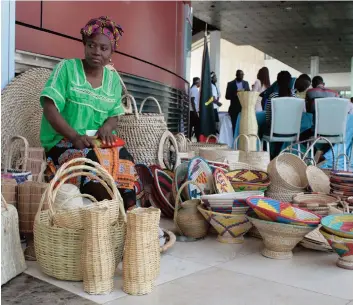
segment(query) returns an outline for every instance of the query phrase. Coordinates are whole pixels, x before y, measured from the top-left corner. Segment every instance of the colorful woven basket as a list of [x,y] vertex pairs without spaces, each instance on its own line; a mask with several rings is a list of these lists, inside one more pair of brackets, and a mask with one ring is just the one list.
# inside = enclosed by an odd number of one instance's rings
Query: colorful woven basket
[[[196,157],[189,162],[188,169],[188,180],[196,182],[200,187],[202,191],[206,194],[210,194],[214,193],[214,186],[212,172],[211,168],[205,160],[199,157]],[[201,193],[199,188],[193,184],[189,184],[188,187],[189,197],[192,199],[197,199],[201,197]]]
[[155,195],[155,199],[159,202],[157,203],[163,214],[164,215],[169,218],[173,218],[174,212],[174,206],[171,202],[173,201],[172,194],[172,178],[162,170],[156,169],[155,168],[154,175],[154,179]]
[[346,238],[339,237],[326,231],[325,228],[320,228],[320,232],[327,240],[332,248],[339,256],[340,257],[337,262],[337,266],[345,269],[352,270],[353,270],[353,239],[349,238],[350,239]]
[[233,187],[235,191],[251,191],[260,190],[265,191],[270,184],[270,180],[267,173],[262,171],[242,169],[243,170],[238,170],[232,171],[226,174],[226,175]]
[[221,194],[222,193],[229,193],[234,192],[234,190],[232,186],[227,177],[223,171],[219,169],[216,169],[213,174],[214,180],[215,182],[216,192]]
[[239,215],[219,213],[207,210],[204,205],[199,205],[198,209],[204,217],[214,228],[219,234],[217,238],[218,241],[224,243],[243,243],[244,241],[243,235],[251,228],[251,224],[245,215]]
[[280,201],[265,197],[249,197],[246,201],[249,206],[253,209],[260,219],[272,221],[289,224],[296,225],[315,227],[319,225],[321,217],[320,216],[310,212],[293,206],[289,203],[281,202]]
[[336,215],[330,215],[326,217],[324,217],[321,221],[322,226],[326,229],[325,230],[334,234],[341,237],[353,239],[353,215],[349,214],[338,214]]

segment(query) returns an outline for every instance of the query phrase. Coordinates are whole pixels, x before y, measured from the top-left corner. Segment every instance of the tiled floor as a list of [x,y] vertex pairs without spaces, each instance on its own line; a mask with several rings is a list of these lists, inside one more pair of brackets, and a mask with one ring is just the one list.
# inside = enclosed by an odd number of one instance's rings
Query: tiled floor
[[[353,271],[349,271],[338,268],[335,264],[338,257],[334,254],[323,253],[297,248],[292,259],[283,261],[267,259],[261,256],[259,252],[262,247],[262,241],[252,238],[246,238],[244,245],[230,245],[217,242],[215,236],[211,236],[202,241],[183,243],[179,242],[162,257],[161,266],[161,273],[156,282],[156,287],[150,295],[136,297],[128,296],[121,290],[122,284],[121,274],[117,272],[114,292],[108,295],[100,296],[91,296],[83,292],[82,283],[75,283],[58,281],[46,276],[41,272],[36,263],[29,262],[26,273],[40,280],[32,279],[33,283],[26,286],[24,282],[31,282],[31,278],[27,276],[18,278],[3,287],[2,301],[6,304],[65,304],[90,305],[95,303],[114,305],[133,305],[137,304],[146,305],[184,305],[188,304],[197,305],[221,305],[298,305],[353,305]],[[171,223],[163,221],[161,226],[171,228]],[[20,296],[15,290],[21,291]]]

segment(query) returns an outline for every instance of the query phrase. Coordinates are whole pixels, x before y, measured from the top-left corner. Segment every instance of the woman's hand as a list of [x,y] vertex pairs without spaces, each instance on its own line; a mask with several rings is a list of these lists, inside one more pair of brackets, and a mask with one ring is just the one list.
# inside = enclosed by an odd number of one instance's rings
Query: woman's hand
[[71,141],[73,145],[76,149],[80,149],[80,150],[91,147],[93,146],[92,139],[89,137],[85,135],[76,135]]
[[117,136],[113,134],[112,133],[115,128],[117,123],[117,119],[114,117],[113,118],[109,118],[104,124],[98,131],[96,135],[97,135],[104,145],[112,146],[115,141],[117,140]]

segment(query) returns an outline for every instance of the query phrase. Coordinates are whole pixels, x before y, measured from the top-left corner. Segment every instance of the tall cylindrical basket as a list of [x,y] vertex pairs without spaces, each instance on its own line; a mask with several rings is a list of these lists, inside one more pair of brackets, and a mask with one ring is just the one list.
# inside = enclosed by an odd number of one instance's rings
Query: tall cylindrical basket
[[160,216],[160,210],[155,208],[137,208],[127,212],[127,234],[124,252],[123,263],[123,290],[127,293],[133,295],[143,295],[152,292],[154,286],[154,282],[160,271],[160,255],[159,232],[158,232]]
[[96,207],[92,209],[86,210],[84,219],[85,227],[83,243],[82,256],[83,281],[84,291],[90,294],[103,294],[110,293],[113,289],[114,282],[115,262],[112,243],[110,236],[109,211],[107,207]]

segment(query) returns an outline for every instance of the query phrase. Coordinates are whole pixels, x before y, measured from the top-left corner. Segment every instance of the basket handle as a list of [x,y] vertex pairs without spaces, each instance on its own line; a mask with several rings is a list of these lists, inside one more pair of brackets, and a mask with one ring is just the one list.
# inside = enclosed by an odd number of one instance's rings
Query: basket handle
[[44,182],[44,175],[47,165],[48,164],[44,161],[43,163],[42,161],[41,168],[41,169],[39,173],[37,178],[37,182]]
[[187,149],[187,140],[184,134],[182,133],[178,133],[175,137],[180,146],[180,151],[186,151]]
[[249,139],[248,135],[244,134],[240,134],[235,138],[234,143],[234,149],[237,150],[238,150],[238,141],[240,137],[245,137],[246,141],[246,150],[244,151],[248,152],[249,144]]
[[153,100],[156,104],[159,110],[159,113],[162,114],[163,114],[159,103],[157,99],[151,96],[150,96],[146,98],[142,101],[139,112],[139,114],[142,114],[142,111],[146,101],[150,99],[151,100]]
[[338,167],[338,162],[340,157],[346,157],[346,160],[347,168],[349,168],[351,161],[349,156],[345,153],[342,153],[338,155],[336,159],[335,166],[336,170]]
[[[178,145],[176,140],[172,133],[170,131],[166,130],[163,134],[160,141],[158,151],[158,158],[159,166],[162,168],[168,168],[169,170],[173,170],[174,169],[181,163],[180,158],[179,150],[178,149]],[[175,167],[169,168],[165,165],[163,157],[164,149],[164,145],[167,139],[170,139],[172,143],[175,148],[176,158],[176,162],[174,166]]]
[[[315,145],[318,141],[323,140],[327,142],[330,146],[331,152],[332,152],[333,160],[332,158],[333,164],[333,170],[335,170],[336,166],[334,150],[332,144],[327,138],[321,136],[316,139],[315,140],[310,146],[305,153],[303,157],[303,159],[306,159],[308,154],[310,150],[314,148]],[[296,144],[301,144],[300,142]]]
[[91,196],[93,195],[85,194],[77,194],[71,197],[66,199],[64,202],[60,203],[60,206],[61,208],[66,206],[66,205],[70,200],[81,197],[82,198],[86,198],[90,199],[93,203],[98,203],[98,202],[95,197]]
[[249,134],[247,135],[250,139],[250,137],[256,137],[257,139],[257,144],[259,148],[260,149],[255,151],[260,151],[260,152],[264,151],[262,149],[261,141],[258,135],[256,134]]
[[134,109],[136,118],[139,119],[139,117],[136,101],[134,97],[130,94],[124,94],[121,98],[121,100],[126,99],[127,99],[128,104],[129,104],[128,106],[129,108],[132,103],[133,109]]
[[204,194],[204,193],[200,186],[200,185],[193,181],[186,181],[179,189],[176,198],[175,203],[174,214],[174,218],[173,218],[175,225],[181,234],[184,235],[184,234],[180,228],[177,223],[177,219],[178,211],[180,208],[179,201],[181,201],[181,194],[184,188],[189,185],[191,184],[194,185],[199,188],[203,196]]
[[12,137],[11,137],[7,145],[7,151],[5,165],[4,173],[7,173],[9,168],[11,168],[11,164],[14,151],[14,145],[15,141],[20,140],[22,140],[24,143],[24,152],[22,168],[22,172],[26,171],[28,158],[28,149],[29,145],[27,139],[21,136],[17,135]]
[[209,141],[211,138],[215,138],[216,139],[216,143],[218,143],[218,139],[216,135],[210,134],[212,135],[209,135],[206,139],[206,143],[209,143]]

